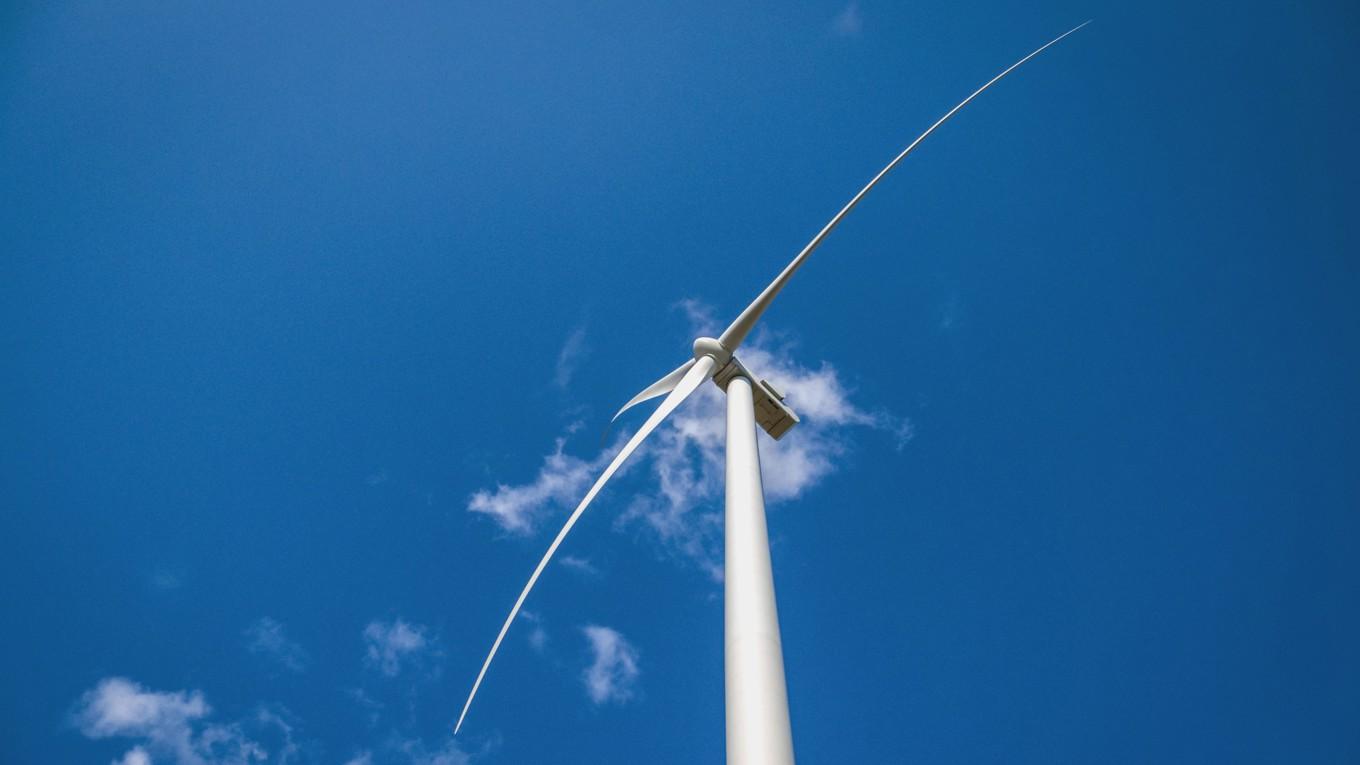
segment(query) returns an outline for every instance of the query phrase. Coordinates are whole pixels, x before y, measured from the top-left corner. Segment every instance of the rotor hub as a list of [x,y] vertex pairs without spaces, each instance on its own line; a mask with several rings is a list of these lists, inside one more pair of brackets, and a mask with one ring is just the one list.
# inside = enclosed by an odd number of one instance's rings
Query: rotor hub
[[732,359],[732,352],[723,346],[717,339],[709,337],[700,337],[693,342],[693,354],[696,360],[709,356],[713,357],[716,363],[716,369],[722,369]]

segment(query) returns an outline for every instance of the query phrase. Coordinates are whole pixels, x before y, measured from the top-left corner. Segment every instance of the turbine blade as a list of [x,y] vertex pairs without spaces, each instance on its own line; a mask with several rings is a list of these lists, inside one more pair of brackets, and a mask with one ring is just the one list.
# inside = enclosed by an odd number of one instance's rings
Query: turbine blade
[[519,595],[498,634],[480,670],[456,724],[454,734],[457,734],[482,681],[504,638],[530,592],[565,537],[571,530],[585,509],[622,464],[663,420],[714,373],[715,361],[710,355],[692,364],[668,396],[630,439],[592,486],[558,533],[539,562]]
[[773,300],[796,271],[839,223],[884,176],[893,169],[926,138],[975,98],[1010,73],[1043,51],[1090,23],[1087,21],[1052,40],[1010,66],[983,85],[949,111],[912,142],[886,166],[835,215],[774,280],[738,317],[723,333],[719,340],[727,350],[735,352]]
[[602,449],[606,443],[613,423],[627,410],[640,403],[667,393],[673,389],[696,361],[691,359],[652,384],[639,393],[624,405],[603,428],[601,433],[600,444]]
[[634,406],[645,401],[662,395],[674,389],[691,367],[697,362],[693,358],[647,387],[626,403],[611,419],[611,423],[617,420],[620,415]]

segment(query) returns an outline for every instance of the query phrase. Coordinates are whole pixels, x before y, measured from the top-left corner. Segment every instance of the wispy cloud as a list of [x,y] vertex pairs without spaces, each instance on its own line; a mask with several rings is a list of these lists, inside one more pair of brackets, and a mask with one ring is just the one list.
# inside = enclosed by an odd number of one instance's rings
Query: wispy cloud
[[863,30],[863,19],[857,2],[851,2],[842,10],[836,16],[832,21],[831,28],[833,34],[842,37],[851,37],[858,36]]
[[[290,765],[301,762],[326,762],[315,757],[320,748],[311,741],[304,747],[295,742],[295,724],[284,710],[262,706],[245,718],[230,722],[218,722],[202,691],[154,691],[123,677],[108,677],[80,697],[71,713],[70,724],[90,739],[129,738],[131,746],[110,765]],[[497,738],[490,739],[476,752],[465,751],[447,734],[426,740],[411,732],[409,722],[385,733],[380,741],[354,749],[344,765],[467,765],[500,744]]]
[[[71,720],[82,734],[92,739],[127,738],[137,742],[116,762],[122,765],[146,765],[152,761],[180,765],[235,765],[239,763],[286,763],[299,751],[292,739],[292,727],[277,714],[261,709],[255,715],[239,722],[221,723],[209,721],[212,710],[201,691],[152,691],[127,678],[109,677],[81,696]],[[266,736],[275,742],[271,747],[260,741]]]
[[247,649],[250,653],[265,656],[284,668],[293,672],[301,672],[306,668],[309,658],[305,650],[299,644],[287,638],[283,625],[278,621],[268,617],[262,617],[247,628],[244,633],[247,640]]
[[169,592],[177,590],[183,587],[183,581],[181,577],[172,571],[164,570],[159,570],[152,573],[149,578],[149,584],[151,588],[159,592]]
[[[705,384],[652,435],[626,467],[649,464],[651,483],[631,500],[618,520],[621,526],[642,528],[661,543],[664,549],[694,562],[717,579],[721,577],[721,506],[724,478],[725,395],[715,385]],[[811,368],[794,361],[794,343],[760,332],[739,351],[743,363],[755,373],[778,384],[803,422],[778,442],[761,436],[762,477],[768,504],[796,499],[834,472],[843,461],[856,428],[888,432],[900,448],[912,437],[910,422],[885,412],[867,410],[854,403],[836,368],[825,361]],[[567,436],[559,437],[531,483],[516,485],[499,484],[495,489],[477,491],[469,501],[468,511],[489,514],[505,531],[522,536],[533,532],[544,515],[573,508],[621,444],[622,434],[614,445],[587,459],[566,453]],[[719,328],[708,310],[698,302],[682,302],[695,334],[715,334]]]
[[467,765],[471,760],[471,755],[461,749],[456,741],[450,738],[434,748],[428,746],[421,739],[410,739],[396,742],[392,748],[397,753],[403,757],[402,762],[411,765]]
[[447,734],[430,738],[424,738],[395,731],[379,746],[361,751],[346,765],[372,765],[377,762],[386,765],[466,765],[474,761],[480,761],[502,744],[501,738],[496,733],[484,739],[482,744],[473,752],[463,748],[464,741],[456,740]]
[[563,566],[584,575],[593,577],[601,574],[600,570],[588,559],[580,557],[568,555],[562,555],[556,560]]
[[459,742],[448,736],[437,738],[433,744],[422,738],[394,732],[382,744],[372,749],[364,749],[357,752],[345,765],[374,765],[380,763],[387,765],[467,765],[475,759],[480,759],[500,744],[499,737],[491,737],[476,753],[464,750]]
[[385,710],[385,705],[367,690],[361,687],[354,687],[346,690],[345,695],[354,702],[362,712],[369,726],[373,727],[377,726]]
[[511,534],[526,535],[533,531],[540,516],[553,507],[572,507],[612,456],[613,450],[600,454],[589,461],[564,453],[567,437],[563,436],[557,439],[554,451],[546,456],[535,480],[528,484],[516,486],[500,484],[493,490],[482,490],[475,493],[469,501],[467,510],[488,515],[503,529]]
[[532,627],[527,638],[530,645],[536,653],[542,654],[546,649],[549,637],[543,623],[543,619],[539,614],[526,610],[521,610],[519,618],[531,623]]
[[640,673],[637,651],[618,631],[608,627],[596,625],[587,625],[581,629],[588,640],[592,658],[591,662],[582,675],[587,694],[593,703],[599,705],[611,702],[622,703],[634,699]]
[[437,657],[439,653],[426,627],[397,619],[389,622],[375,621],[368,624],[363,631],[362,635],[365,646],[365,664],[388,678],[393,678],[408,668],[427,667],[429,660]]
[[573,330],[568,336],[559,354],[556,364],[553,382],[558,388],[565,389],[570,383],[580,365],[589,354],[589,348],[586,343],[586,327],[582,325]]

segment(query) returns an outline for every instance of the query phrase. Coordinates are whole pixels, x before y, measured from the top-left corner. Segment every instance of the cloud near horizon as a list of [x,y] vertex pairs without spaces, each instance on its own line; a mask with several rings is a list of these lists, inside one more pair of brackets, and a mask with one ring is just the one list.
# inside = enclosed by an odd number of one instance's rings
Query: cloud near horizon
[[[619,472],[644,464],[649,465],[651,486],[635,496],[619,515],[619,526],[642,528],[669,552],[695,563],[715,579],[721,579],[721,537],[724,473],[725,395],[714,385],[704,384],[659,427]],[[888,432],[901,448],[912,436],[910,422],[885,412],[870,412],[854,404],[835,367],[824,361],[815,367],[806,367],[793,360],[794,344],[760,332],[741,349],[739,357],[754,373],[777,384],[803,422],[780,441],[760,435],[762,478],[768,505],[798,498],[834,472],[850,446],[849,435],[858,427]],[[502,530],[517,536],[529,536],[550,513],[572,510],[627,438],[621,433],[611,446],[586,459],[566,453],[569,436],[580,426],[576,423],[557,439],[532,480],[524,484],[502,484],[473,493],[466,510],[490,516]],[[719,330],[708,309],[693,300],[681,303],[696,334],[715,334]]]

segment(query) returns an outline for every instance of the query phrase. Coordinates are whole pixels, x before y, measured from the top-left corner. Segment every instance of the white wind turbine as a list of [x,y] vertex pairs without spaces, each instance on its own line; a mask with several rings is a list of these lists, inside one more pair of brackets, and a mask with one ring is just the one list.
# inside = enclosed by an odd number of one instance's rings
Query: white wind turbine
[[1052,40],[998,74],[941,117],[888,164],[841,209],[717,339],[702,336],[694,341],[692,358],[633,397],[613,418],[643,401],[669,394],[612,460],[564,524],[533,571],[504,622],[476,678],[454,729],[457,733],[495,655],[527,597],[560,545],[604,485],[650,433],[709,377],[727,393],[725,553],[725,663],[727,762],[731,765],[794,763],[780,639],[771,569],[755,429],[757,424],[778,440],[799,420],[783,402],[783,396],[764,379],[753,385],[754,376],[733,355],[777,295],[812,252],[877,183],[940,126],[989,87],[1048,48],[1086,25],[1088,21]]

